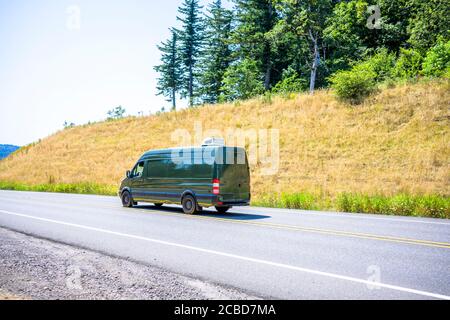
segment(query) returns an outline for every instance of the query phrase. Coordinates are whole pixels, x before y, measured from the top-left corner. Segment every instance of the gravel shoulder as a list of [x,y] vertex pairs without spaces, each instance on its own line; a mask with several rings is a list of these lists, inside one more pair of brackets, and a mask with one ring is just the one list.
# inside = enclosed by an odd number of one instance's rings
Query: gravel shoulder
[[238,290],[221,286],[200,280],[188,277],[154,267],[84,249],[74,247],[0,228],[0,300],[19,299],[60,300],[73,299],[149,299],[153,300],[194,299],[258,299]]

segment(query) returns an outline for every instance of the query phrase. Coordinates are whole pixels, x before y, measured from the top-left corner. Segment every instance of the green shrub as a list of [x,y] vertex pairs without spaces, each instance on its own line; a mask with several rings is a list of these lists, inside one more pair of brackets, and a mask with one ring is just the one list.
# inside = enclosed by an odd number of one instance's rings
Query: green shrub
[[422,68],[424,75],[430,77],[439,77],[450,73],[450,41],[449,41],[445,43],[444,42],[440,42],[435,46],[428,51],[424,60]]
[[392,73],[394,69],[396,62],[396,58],[394,53],[389,53],[387,49],[383,48],[377,51],[374,55],[367,58],[361,63],[364,67],[373,71],[376,75],[374,80],[377,82],[381,82],[386,80],[392,77]]
[[351,70],[339,71],[329,78],[332,84],[331,86],[335,91],[338,98],[344,101],[354,104],[360,103],[376,89],[376,84],[380,82],[385,81],[391,78],[395,64],[396,59],[394,54],[389,52],[384,48],[377,51],[374,55],[367,58],[353,66]]
[[305,80],[300,78],[295,70],[291,67],[290,67],[283,71],[282,75],[282,79],[272,88],[272,92],[276,94],[282,94],[287,95],[294,92],[300,92],[306,90],[307,84]]
[[401,49],[400,55],[396,63],[392,73],[394,77],[402,79],[409,79],[417,77],[421,71],[422,68],[423,58],[419,52],[412,49]]
[[376,74],[369,66],[362,64],[354,67],[350,70],[346,71],[339,71],[330,77],[331,85],[339,99],[354,104],[360,103],[361,102],[376,89]]

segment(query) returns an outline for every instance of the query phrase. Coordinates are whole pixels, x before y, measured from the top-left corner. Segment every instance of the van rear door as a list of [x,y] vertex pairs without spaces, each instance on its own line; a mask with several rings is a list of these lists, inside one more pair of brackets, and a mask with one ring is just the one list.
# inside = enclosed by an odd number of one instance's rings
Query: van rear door
[[[248,202],[250,199],[250,175],[247,157],[243,148],[227,147],[223,151],[229,155],[224,157],[224,163],[219,166],[220,194],[223,198],[224,202],[230,201],[235,202]],[[233,154],[234,161],[230,161],[230,155]]]

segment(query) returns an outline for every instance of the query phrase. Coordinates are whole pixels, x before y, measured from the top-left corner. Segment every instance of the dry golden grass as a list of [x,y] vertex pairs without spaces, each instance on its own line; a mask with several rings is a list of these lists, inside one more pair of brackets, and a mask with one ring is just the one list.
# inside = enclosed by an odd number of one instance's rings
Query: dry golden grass
[[276,192],[297,192],[304,191],[334,196],[342,192],[359,192],[369,194],[426,193],[450,196],[450,150],[449,146],[450,102],[450,85],[448,81],[442,80],[386,89],[370,98],[360,106],[349,106],[338,102],[329,91],[319,91],[313,97],[305,94],[288,99],[274,97],[271,104],[260,98],[238,103],[207,106],[149,117],[131,118],[76,127],[59,132],[35,144],[25,148],[0,163],[0,180],[30,184],[94,182],[100,184],[117,185],[125,173],[145,150],[176,146],[171,140],[171,133],[178,128],[188,129],[193,135],[195,121],[202,121],[203,130],[232,128],[251,129],[272,128],[280,130],[280,170],[278,175],[262,177],[260,166],[252,166],[252,189],[254,197]]

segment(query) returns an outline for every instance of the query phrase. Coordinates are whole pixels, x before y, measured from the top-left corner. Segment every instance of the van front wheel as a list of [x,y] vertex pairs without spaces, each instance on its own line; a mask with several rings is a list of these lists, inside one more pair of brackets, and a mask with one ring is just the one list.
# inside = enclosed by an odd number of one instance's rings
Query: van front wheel
[[121,196],[122,203],[123,207],[132,207],[134,203],[130,193],[129,191],[124,191]]
[[219,207],[217,206],[215,207],[218,212],[218,213],[223,214],[227,212],[231,207],[226,206],[224,207]]
[[187,195],[183,197],[182,202],[183,212],[186,214],[192,215],[198,212],[198,205],[196,200],[195,199],[192,195]]

